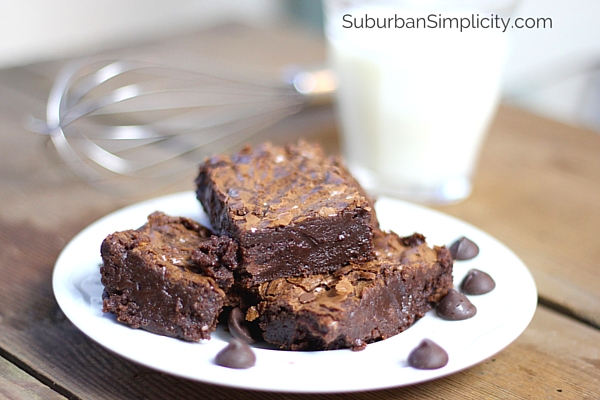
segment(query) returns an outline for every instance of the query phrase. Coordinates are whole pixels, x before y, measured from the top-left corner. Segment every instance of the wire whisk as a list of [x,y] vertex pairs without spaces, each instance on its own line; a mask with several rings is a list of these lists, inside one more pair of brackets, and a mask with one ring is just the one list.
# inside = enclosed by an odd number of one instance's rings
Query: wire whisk
[[110,189],[112,180],[125,178],[138,180],[168,182],[171,178],[196,167],[208,155],[224,151],[263,129],[299,111],[318,100],[326,98],[335,90],[335,79],[329,70],[297,71],[279,82],[255,82],[212,71],[189,70],[134,60],[87,61],[81,60],[65,67],[58,76],[49,94],[46,110],[46,121],[31,119],[29,129],[49,136],[61,158],[84,180],[104,190]]

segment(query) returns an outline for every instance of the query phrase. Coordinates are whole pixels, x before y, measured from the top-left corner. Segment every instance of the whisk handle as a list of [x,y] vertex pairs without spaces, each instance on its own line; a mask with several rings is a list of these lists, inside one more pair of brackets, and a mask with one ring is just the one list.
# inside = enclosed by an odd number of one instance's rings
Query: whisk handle
[[326,68],[316,69],[296,69],[292,68],[286,80],[297,92],[305,96],[309,105],[321,105],[330,104],[337,86],[337,80],[332,70]]

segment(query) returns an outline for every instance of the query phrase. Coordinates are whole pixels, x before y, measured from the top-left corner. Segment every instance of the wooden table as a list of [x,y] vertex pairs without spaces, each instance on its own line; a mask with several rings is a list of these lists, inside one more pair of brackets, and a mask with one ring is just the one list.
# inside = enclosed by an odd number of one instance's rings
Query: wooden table
[[[0,398],[165,399],[213,398],[218,399],[318,399],[442,399],[522,398],[527,399],[600,399],[600,181],[600,135],[544,119],[508,106],[501,107],[484,147],[472,197],[460,204],[437,208],[480,227],[512,248],[526,263],[534,275],[539,291],[539,304],[532,323],[515,342],[495,356],[474,367],[439,380],[415,386],[370,392],[333,395],[276,394],[238,390],[183,380],[145,368],[109,352],[86,337],[62,314],[52,294],[51,273],[60,250],[75,234],[102,215],[148,197],[118,197],[92,189],[73,175],[59,160],[46,138],[24,130],[23,119],[27,114],[43,117],[46,97],[60,61],[0,71],[0,322]],[[127,50],[127,55],[150,51],[167,57],[200,54],[257,67],[266,64],[274,69],[291,62],[305,64],[322,62],[324,54],[322,40],[290,31],[258,31],[237,27],[224,27],[154,45]],[[326,108],[303,112],[258,135],[256,140],[274,137],[281,142],[303,135],[323,142],[329,151],[337,151],[337,137],[331,109]],[[183,180],[161,193],[191,189],[191,181]]]

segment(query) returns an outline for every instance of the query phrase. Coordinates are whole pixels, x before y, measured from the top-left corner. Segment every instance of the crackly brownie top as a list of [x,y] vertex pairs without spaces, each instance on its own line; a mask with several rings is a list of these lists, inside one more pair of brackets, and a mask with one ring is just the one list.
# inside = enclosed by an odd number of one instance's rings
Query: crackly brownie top
[[192,252],[198,248],[199,244],[211,237],[211,231],[191,219],[180,217],[173,217],[160,212],[154,212],[148,216],[148,222],[138,229],[124,232],[123,233],[132,235],[133,242],[128,245],[145,254],[152,259],[153,264],[160,266],[173,266],[183,270],[196,270],[196,265],[192,260]]
[[227,206],[231,210],[236,226],[245,225],[246,229],[256,228],[261,229],[301,222],[306,218],[335,216],[345,210],[352,210],[360,208],[370,211],[369,202],[359,190],[358,185],[336,157],[326,157],[320,145],[300,141],[296,144],[291,144],[281,147],[266,143],[254,148],[247,146],[233,156],[219,155],[208,160],[200,170],[208,172],[216,187],[227,191],[223,194],[226,198]]
[[[307,277],[281,278],[261,284],[258,288],[259,296],[268,302],[284,302],[296,312],[302,310],[325,315],[341,311],[347,299],[352,298],[357,301],[361,298],[364,290],[372,286],[385,275],[404,268],[414,268],[418,266],[432,265],[439,261],[438,252],[443,251],[447,254],[446,260],[450,262],[449,252],[438,247],[430,248],[425,241],[425,237],[419,234],[406,237],[400,237],[392,232],[388,233],[376,230],[374,236],[375,252],[376,258],[372,261],[360,264],[351,264],[331,274],[318,274]],[[246,317],[251,320],[257,317],[255,309],[250,309]]]
[[[169,216],[161,212],[154,212],[148,216],[148,222],[138,229],[117,232],[109,236],[103,245],[109,245],[108,241],[120,241],[127,249],[140,255],[148,262],[155,266],[168,268],[172,277],[184,274],[188,272],[208,274],[206,269],[213,267],[215,254],[220,258],[219,262],[230,267],[234,267],[236,263],[235,246],[231,252],[229,248],[221,251],[224,246],[219,242],[219,237],[214,237],[209,229],[188,218]],[[232,239],[226,238],[232,243]]]

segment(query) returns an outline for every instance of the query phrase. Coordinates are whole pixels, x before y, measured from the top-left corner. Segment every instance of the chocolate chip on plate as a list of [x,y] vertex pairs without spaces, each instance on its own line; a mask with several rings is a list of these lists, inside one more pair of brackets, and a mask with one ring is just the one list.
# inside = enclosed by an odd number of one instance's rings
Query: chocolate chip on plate
[[245,342],[236,338],[232,338],[227,346],[220,351],[216,356],[215,361],[218,365],[229,368],[240,369],[246,369],[255,365],[256,357],[251,347]]
[[479,295],[487,293],[491,291],[495,288],[496,284],[492,277],[488,274],[484,272],[477,269],[471,269],[467,274],[463,280],[461,284],[461,288],[462,292],[468,295]]
[[252,335],[250,329],[246,323],[245,316],[243,312],[240,308],[236,307],[230,311],[228,319],[228,328],[230,332],[234,337],[243,341],[247,343],[254,343],[257,341]]
[[437,369],[447,365],[449,358],[447,352],[441,347],[430,339],[423,339],[418,346],[413,349],[409,355],[408,360],[408,364],[412,367],[419,369]]
[[458,260],[467,260],[471,259],[475,257],[479,254],[479,248],[476,243],[465,237],[461,237],[450,246],[449,250],[453,259]]
[[474,306],[464,294],[460,293],[453,289],[449,289],[447,294],[439,303],[436,308],[437,315],[446,320],[462,320],[470,318],[476,315],[477,311],[476,307]]

